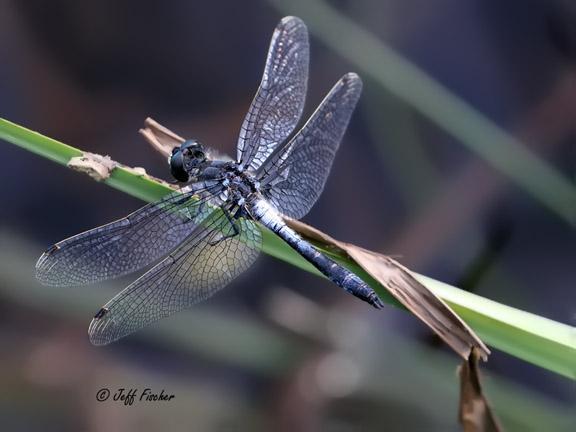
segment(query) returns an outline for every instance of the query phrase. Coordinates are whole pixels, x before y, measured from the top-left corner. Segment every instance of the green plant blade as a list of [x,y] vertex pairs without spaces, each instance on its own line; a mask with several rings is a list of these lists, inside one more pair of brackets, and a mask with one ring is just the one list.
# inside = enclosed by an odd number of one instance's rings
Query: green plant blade
[[[576,331],[574,327],[507,306],[421,275],[417,275],[421,282],[450,304],[454,309],[489,345],[524,360],[569,378],[576,379]],[[83,155],[82,151],[0,118],[0,138],[54,161],[65,166],[72,157]],[[172,191],[169,187],[119,166],[113,170],[110,176],[104,183],[138,198],[148,201],[153,201]],[[265,230],[263,237],[263,250],[268,254],[312,273],[319,274],[309,263],[278,238]],[[383,298],[390,301],[390,297],[384,289],[354,263],[341,257],[334,257],[369,283]]]

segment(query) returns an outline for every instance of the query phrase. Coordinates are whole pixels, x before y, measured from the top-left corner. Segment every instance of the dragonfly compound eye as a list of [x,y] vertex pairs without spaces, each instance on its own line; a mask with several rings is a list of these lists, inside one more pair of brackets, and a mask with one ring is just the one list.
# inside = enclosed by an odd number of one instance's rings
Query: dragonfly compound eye
[[187,182],[189,178],[188,172],[186,170],[183,151],[178,150],[173,153],[170,159],[170,167],[172,176],[177,180],[181,182]]
[[204,152],[200,150],[196,150],[192,152],[192,156],[196,159],[204,160],[206,157]]
[[193,151],[194,150],[200,147],[200,145],[197,141],[192,139],[188,139],[181,144],[180,149],[181,150],[183,151],[189,149]]

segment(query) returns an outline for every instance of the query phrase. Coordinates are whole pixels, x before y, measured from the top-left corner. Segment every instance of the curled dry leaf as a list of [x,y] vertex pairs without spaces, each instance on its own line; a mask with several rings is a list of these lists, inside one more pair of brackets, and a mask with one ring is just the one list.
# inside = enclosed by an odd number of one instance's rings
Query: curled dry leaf
[[302,222],[286,218],[286,223],[302,235],[340,253],[347,255],[351,258],[390,293],[398,301],[419,318],[439,336],[457,353],[464,359],[468,359],[472,349],[476,348],[480,356],[486,361],[490,351],[469,326],[443,301],[417,280],[407,268],[388,256],[373,252],[351,244],[335,240],[326,234]]
[[468,360],[465,360],[459,369],[460,383],[460,393],[459,420],[465,432],[498,432],[502,430],[500,425],[489,404],[482,390],[479,373],[478,359],[479,355],[477,349],[473,349]]
[[178,146],[186,140],[150,118],[145,119],[145,127],[139,131],[152,147],[165,157],[169,157],[174,147]]
[[68,167],[74,170],[87,174],[94,179],[98,181],[106,180],[110,175],[111,171],[119,165],[118,163],[114,161],[108,156],[104,156],[97,154],[86,152],[84,152],[82,156],[72,158],[67,164]]

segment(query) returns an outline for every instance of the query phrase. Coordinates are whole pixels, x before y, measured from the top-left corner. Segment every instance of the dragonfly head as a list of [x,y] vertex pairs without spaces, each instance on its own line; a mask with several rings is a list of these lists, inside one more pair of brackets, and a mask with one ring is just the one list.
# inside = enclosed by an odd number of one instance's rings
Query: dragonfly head
[[202,164],[206,161],[206,153],[202,145],[198,142],[194,140],[187,140],[179,146],[173,148],[169,161],[172,176],[177,180],[181,182],[186,182],[189,180],[191,173],[199,169]]

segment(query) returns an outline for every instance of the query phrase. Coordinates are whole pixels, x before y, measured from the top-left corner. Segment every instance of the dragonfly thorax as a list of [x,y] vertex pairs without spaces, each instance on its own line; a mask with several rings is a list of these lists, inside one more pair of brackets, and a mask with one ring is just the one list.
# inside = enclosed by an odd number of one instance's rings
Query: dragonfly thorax
[[251,173],[240,170],[237,164],[232,162],[227,164],[225,169],[224,178],[222,181],[222,185],[226,188],[226,193],[228,200],[238,203],[242,203],[252,194],[259,192],[260,187],[259,183]]

